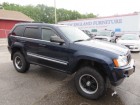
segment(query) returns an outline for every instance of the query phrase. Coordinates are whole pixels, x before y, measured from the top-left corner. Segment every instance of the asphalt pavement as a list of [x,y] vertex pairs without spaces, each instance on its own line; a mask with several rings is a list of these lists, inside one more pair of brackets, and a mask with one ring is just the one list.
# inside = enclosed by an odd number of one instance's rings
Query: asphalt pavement
[[[125,80],[120,86],[116,87],[112,87],[111,89],[107,89],[106,94],[103,96],[98,100],[89,100],[79,95],[76,90],[74,85],[74,81],[73,79],[74,75],[68,75],[64,73],[58,72],[51,69],[46,68],[35,65],[31,65],[30,70],[26,73],[19,73],[14,69],[12,61],[10,59],[10,54],[7,49],[6,42],[4,39],[3,42],[0,39],[0,105],[140,105],[140,81],[140,54],[138,53],[132,53],[132,55],[136,62],[136,72],[128,78],[125,79]],[[117,95],[112,96],[113,91],[117,91]]]

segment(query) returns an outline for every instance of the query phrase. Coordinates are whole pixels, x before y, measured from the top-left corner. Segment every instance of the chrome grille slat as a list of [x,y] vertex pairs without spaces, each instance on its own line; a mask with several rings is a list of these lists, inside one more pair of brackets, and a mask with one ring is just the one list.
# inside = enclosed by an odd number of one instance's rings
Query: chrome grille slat
[[131,60],[131,54],[129,54],[128,53],[127,58],[128,64]]

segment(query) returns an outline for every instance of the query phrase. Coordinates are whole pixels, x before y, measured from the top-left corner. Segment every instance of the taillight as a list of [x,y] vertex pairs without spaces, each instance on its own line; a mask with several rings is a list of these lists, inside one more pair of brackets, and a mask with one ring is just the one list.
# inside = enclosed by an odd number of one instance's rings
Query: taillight
[[13,34],[9,33],[8,36],[12,35]]
[[13,32],[12,32],[8,34],[8,36],[13,35],[15,36],[16,34]]

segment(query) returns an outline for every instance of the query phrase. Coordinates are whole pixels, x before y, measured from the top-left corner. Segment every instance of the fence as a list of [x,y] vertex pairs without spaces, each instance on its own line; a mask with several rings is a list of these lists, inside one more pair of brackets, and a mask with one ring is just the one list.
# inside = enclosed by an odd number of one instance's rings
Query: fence
[[0,38],[6,38],[8,34],[10,31],[11,30],[0,29]]

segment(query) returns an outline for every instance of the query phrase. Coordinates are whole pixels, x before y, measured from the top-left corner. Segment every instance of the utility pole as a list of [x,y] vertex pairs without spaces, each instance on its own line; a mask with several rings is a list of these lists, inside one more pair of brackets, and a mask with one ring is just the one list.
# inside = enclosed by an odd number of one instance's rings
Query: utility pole
[[55,25],[57,23],[57,19],[56,10],[56,0],[54,0],[54,4],[55,14],[54,12],[55,16]]
[[3,9],[4,10],[3,6],[0,4],[0,9]]

